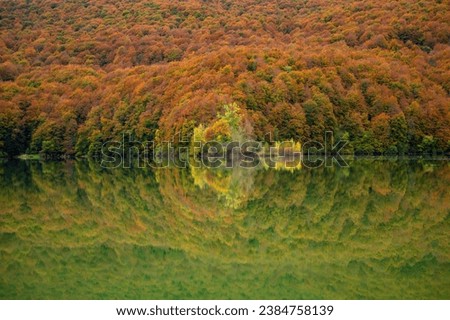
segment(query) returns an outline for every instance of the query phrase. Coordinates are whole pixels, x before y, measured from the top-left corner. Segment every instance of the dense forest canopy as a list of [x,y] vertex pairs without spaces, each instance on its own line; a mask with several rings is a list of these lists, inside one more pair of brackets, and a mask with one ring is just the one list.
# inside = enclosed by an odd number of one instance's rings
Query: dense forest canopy
[[322,140],[324,131],[333,130],[336,137],[350,140],[349,151],[369,153],[450,152],[450,26],[448,22],[449,2],[445,0],[358,1],[354,0],[247,0],[187,1],[83,0],[29,0],[7,1],[0,0],[0,155],[13,156],[23,153],[42,153],[54,156],[96,154],[101,143],[116,139],[126,132],[138,140],[166,141],[178,132],[189,138],[199,125],[212,125],[223,105],[232,103],[239,106],[245,130],[251,138],[263,141],[270,132],[276,140],[293,139],[297,141]]

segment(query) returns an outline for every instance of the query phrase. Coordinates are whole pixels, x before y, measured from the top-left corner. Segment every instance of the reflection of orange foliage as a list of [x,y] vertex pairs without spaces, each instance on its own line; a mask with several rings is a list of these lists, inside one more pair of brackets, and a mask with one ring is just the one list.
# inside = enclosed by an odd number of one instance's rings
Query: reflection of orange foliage
[[[192,198],[187,195],[183,185],[184,178],[180,175],[181,171],[173,169],[162,169],[157,171],[159,182],[160,180],[161,191],[165,196],[165,201],[177,203],[176,210],[177,214],[188,217],[191,215],[204,218],[209,216],[213,216],[215,214],[209,208],[200,206],[194,202]],[[174,223],[176,223],[177,215],[173,215]]]
[[[446,219],[450,204],[448,185],[450,177],[450,167],[443,163],[417,163],[359,160],[350,163],[350,168],[322,168],[289,172],[272,170],[226,169],[199,169],[207,183],[202,190],[195,184],[190,170],[170,169],[147,170],[133,169],[106,171],[93,164],[89,167],[83,161],[74,164],[52,163],[33,163],[5,164],[0,170],[4,178],[0,180],[0,200],[4,205],[0,208],[1,232],[14,234],[22,241],[41,247],[77,248],[104,243],[174,248],[196,256],[214,257],[244,262],[267,258],[249,250],[248,241],[254,238],[263,247],[282,259],[286,258],[286,250],[312,249],[308,243],[327,245],[339,244],[339,252],[327,253],[345,264],[354,259],[389,257],[401,254],[408,262],[419,258],[430,252],[440,261],[448,261],[448,226]],[[324,252],[318,249],[309,252],[312,258],[322,259]]]
[[223,175],[219,175],[219,176],[215,174],[211,171],[207,171],[206,175],[205,176],[205,181],[209,184],[207,185],[220,193],[226,193],[228,192],[232,177],[231,175],[228,175],[224,177]]

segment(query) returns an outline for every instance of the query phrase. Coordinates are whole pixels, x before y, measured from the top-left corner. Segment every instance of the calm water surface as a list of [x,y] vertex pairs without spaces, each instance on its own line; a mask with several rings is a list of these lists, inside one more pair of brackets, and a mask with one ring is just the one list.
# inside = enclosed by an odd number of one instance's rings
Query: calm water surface
[[102,169],[97,163],[83,162],[50,163],[19,161],[9,161],[0,165],[0,299],[325,299],[450,299],[450,163],[445,161],[360,159],[349,162],[349,168],[330,168],[286,170],[212,169]]

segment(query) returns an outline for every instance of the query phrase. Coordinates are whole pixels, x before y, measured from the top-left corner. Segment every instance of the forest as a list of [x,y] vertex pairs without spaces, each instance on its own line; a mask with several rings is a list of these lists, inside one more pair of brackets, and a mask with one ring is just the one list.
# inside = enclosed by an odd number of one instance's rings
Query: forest
[[[120,139],[125,132],[138,141],[168,141],[178,134],[187,139],[174,142],[183,145],[194,137],[194,132],[201,132],[204,139],[233,139],[234,131],[244,132],[246,138],[266,142],[269,133],[275,141],[323,141],[325,131],[333,131],[336,138],[350,141],[345,152],[360,154],[441,154],[450,152],[450,47],[449,2],[445,0],[400,0],[396,1],[360,0],[169,0],[29,0],[1,1],[0,7],[0,157],[13,157],[23,154],[42,154],[51,158],[97,156],[103,143]],[[225,115],[230,104],[236,109],[238,123],[228,121]]]

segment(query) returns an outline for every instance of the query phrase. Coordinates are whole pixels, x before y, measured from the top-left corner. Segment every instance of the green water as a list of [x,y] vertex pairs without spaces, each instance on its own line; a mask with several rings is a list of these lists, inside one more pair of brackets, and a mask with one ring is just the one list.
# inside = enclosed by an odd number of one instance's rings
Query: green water
[[257,170],[241,169],[104,169],[92,162],[66,162],[10,161],[0,165],[0,298],[7,299],[389,299],[450,299],[450,163],[446,161],[361,159],[350,161],[348,168],[328,168],[287,170],[261,169]]

